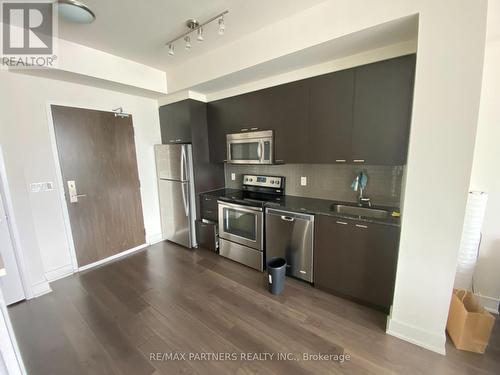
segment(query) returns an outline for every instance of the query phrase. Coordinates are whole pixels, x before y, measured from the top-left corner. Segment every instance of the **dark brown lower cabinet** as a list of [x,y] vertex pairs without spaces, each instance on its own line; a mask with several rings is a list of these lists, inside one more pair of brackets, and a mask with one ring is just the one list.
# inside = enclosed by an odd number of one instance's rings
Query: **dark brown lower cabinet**
[[400,228],[394,226],[337,218],[324,215],[316,215],[315,224],[314,271],[314,283],[316,287],[376,308],[383,311],[388,312],[392,303],[394,288],[399,240]]
[[215,222],[218,222],[218,204],[217,197],[207,194],[200,194],[200,215],[201,219],[204,219]]
[[202,220],[196,220],[196,224],[197,238],[198,246],[207,249],[217,252],[218,250],[218,242],[217,223],[213,222],[209,222]]

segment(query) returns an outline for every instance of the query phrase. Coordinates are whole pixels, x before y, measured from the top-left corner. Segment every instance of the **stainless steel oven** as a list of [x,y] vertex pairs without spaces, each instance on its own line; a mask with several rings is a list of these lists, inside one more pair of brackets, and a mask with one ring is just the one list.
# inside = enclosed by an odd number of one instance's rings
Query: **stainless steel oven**
[[227,145],[227,162],[235,164],[274,164],[274,134],[272,130],[267,130],[265,131],[258,131],[229,134],[226,135]]
[[263,235],[264,225],[264,216],[262,207],[248,206],[218,201],[219,221],[219,237],[220,241],[219,248],[219,254],[226,257],[256,269],[263,271],[264,261],[264,255],[263,251],[264,247]]

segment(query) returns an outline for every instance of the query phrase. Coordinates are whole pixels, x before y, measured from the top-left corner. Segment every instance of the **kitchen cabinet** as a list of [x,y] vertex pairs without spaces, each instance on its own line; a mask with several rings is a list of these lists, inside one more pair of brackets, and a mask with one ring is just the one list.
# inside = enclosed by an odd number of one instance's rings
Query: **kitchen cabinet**
[[262,128],[260,118],[263,112],[261,105],[261,98],[256,92],[240,95],[208,103],[207,112],[208,129],[210,154],[210,161],[214,163],[221,163],[227,159],[226,146],[226,134],[235,133],[242,131],[256,130]]
[[351,154],[351,146],[353,118],[354,84],[354,68],[311,78],[309,82],[310,89],[309,122],[307,137],[307,154],[306,161],[312,163],[350,163],[352,159]]
[[207,109],[210,152],[210,161],[220,163],[226,159],[226,134],[242,131],[257,130],[275,130],[275,161],[287,163],[337,163],[383,165],[404,165],[406,161],[410,124],[415,62],[415,55],[408,55],[281,85],[208,103]]
[[185,100],[182,101],[163,106],[159,108],[160,123],[162,143],[164,144],[173,143],[191,143],[192,107],[192,100]]
[[218,243],[217,224],[212,222],[207,222],[203,220],[196,220],[196,229],[198,246],[215,252],[218,251]]
[[217,197],[206,194],[200,194],[200,213],[201,219],[212,221],[218,223],[218,206]]
[[412,103],[415,62],[415,55],[409,55],[362,66],[355,68],[355,74],[351,161],[374,165],[406,165]]
[[399,243],[399,227],[333,217],[325,215],[317,215],[315,225],[314,270],[314,283],[316,287],[388,312],[392,303]]
[[309,85],[307,80],[302,80],[270,88],[256,92],[260,103],[259,107],[262,112],[258,124],[264,130],[270,129],[274,130],[275,138],[275,161],[278,163],[301,163],[305,161],[310,151],[305,142],[308,132],[308,115],[309,93]]

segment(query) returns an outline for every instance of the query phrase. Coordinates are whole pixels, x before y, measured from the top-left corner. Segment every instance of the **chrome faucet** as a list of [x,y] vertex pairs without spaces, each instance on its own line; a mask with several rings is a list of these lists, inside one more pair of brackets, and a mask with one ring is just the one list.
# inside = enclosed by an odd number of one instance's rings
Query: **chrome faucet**
[[[364,197],[363,194],[364,189],[363,184],[361,180],[364,175],[366,179],[367,178],[365,173],[362,171],[358,173],[358,174],[353,182],[351,186],[352,187],[354,191],[359,191],[358,200],[358,205],[361,206],[366,206],[371,207],[371,199],[368,197]],[[366,181],[364,184],[366,185]]]

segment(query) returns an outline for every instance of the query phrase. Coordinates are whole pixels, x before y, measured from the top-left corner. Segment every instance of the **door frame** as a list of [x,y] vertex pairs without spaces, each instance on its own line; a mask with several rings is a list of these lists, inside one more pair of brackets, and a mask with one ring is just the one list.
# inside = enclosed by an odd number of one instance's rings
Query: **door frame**
[[[49,100],[46,104],[47,122],[52,152],[53,161],[55,166],[56,178],[55,184],[59,192],[59,199],[63,215],[63,219],[64,223],[66,240],[70,255],[73,269],[73,274],[105,263],[110,261],[130,254],[148,246],[147,242],[131,249],[127,249],[117,254],[90,264],[79,267],[77,261],[76,250],[72,232],[68,208],[65,195],[64,182],[60,162],[54,123],[51,108],[52,105],[69,107],[71,108],[93,110],[114,113],[109,107],[94,105],[92,106],[80,103],[70,103],[61,101]],[[141,188],[140,187],[141,206],[144,208]],[[137,155],[137,144],[134,136],[134,143]],[[123,112],[131,115],[133,118],[133,113]],[[138,174],[140,179],[138,164],[137,162]],[[133,122],[131,127],[135,128]],[[64,274],[62,277],[68,276]]]
[[20,275],[22,287],[23,288],[26,299],[32,299],[35,293],[32,288],[32,285],[29,274],[27,270],[23,249],[21,245],[19,232],[15,218],[11,195],[9,186],[3,150],[2,146],[0,144],[0,193],[3,197],[4,207],[8,220],[8,227],[11,238],[14,254]]

